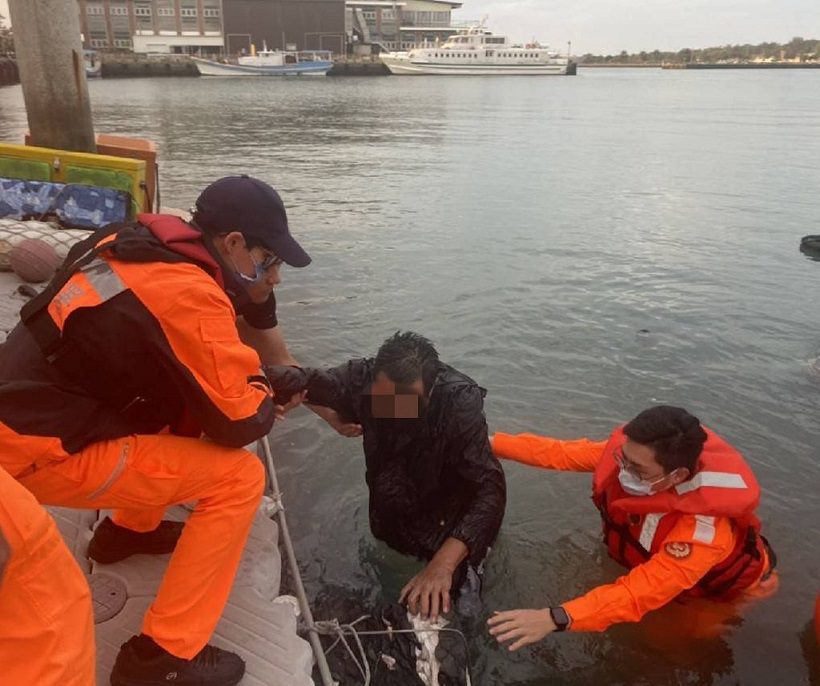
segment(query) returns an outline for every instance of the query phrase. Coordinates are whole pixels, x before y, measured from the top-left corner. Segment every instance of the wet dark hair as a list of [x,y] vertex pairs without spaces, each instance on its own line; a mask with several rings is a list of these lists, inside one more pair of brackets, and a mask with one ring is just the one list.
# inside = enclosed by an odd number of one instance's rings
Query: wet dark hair
[[376,356],[374,367],[374,375],[383,372],[394,382],[398,384],[411,384],[421,378],[423,382],[425,393],[429,393],[435,380],[439,361],[438,354],[433,345],[428,339],[416,333],[399,331],[383,342]]
[[668,475],[677,468],[686,468],[693,473],[707,436],[698,419],[682,408],[671,406],[656,406],[644,410],[627,424],[623,430],[627,437],[635,442],[653,449],[657,461]]

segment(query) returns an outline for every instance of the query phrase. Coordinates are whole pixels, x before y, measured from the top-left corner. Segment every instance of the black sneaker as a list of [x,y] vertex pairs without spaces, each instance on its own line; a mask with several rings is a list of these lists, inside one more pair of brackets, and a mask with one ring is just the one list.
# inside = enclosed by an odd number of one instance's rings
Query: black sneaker
[[110,679],[111,686],[235,686],[243,677],[245,670],[245,663],[238,655],[207,644],[192,660],[185,660],[172,655],[160,647],[147,636],[141,635],[133,637],[122,646],[117,657]]
[[96,528],[89,544],[87,556],[100,564],[110,564],[126,558],[134,554],[165,554],[173,551],[184,527],[184,523],[180,522],[163,520],[155,530],[143,533],[135,532],[115,524],[110,518],[106,517]]

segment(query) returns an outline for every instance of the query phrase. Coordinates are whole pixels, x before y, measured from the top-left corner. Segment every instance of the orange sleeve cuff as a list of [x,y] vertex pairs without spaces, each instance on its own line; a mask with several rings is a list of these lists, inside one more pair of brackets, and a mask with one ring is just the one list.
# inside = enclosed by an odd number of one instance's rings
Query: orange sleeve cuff
[[592,601],[586,596],[581,596],[570,601],[561,604],[571,619],[571,623],[568,631],[575,632],[601,632],[608,628],[612,623],[608,617],[602,616],[597,603]]

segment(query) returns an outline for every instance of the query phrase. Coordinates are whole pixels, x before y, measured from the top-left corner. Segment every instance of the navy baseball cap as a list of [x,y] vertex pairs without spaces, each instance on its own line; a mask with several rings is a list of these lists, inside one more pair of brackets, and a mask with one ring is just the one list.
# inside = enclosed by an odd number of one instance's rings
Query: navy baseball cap
[[223,232],[238,231],[269,249],[289,265],[295,267],[305,267],[311,262],[311,258],[290,234],[284,205],[278,193],[268,184],[258,179],[245,175],[224,177],[214,182],[204,189],[196,201],[194,220],[206,233],[217,234]]

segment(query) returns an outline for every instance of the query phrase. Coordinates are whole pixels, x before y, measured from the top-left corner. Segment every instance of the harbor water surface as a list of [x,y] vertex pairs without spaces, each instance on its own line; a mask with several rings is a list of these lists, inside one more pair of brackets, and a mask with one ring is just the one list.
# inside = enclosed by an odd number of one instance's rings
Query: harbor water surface
[[[102,80],[89,84],[97,131],[150,138],[159,146],[162,204],[188,208],[204,185],[222,174],[251,173],[276,185],[289,208],[291,227],[315,260],[307,270],[286,269],[277,292],[281,325],[293,353],[304,365],[332,365],[372,353],[396,329],[414,329],[435,341],[442,357],[487,387],[486,413],[491,430],[603,439],[611,428],[653,403],[684,405],[746,454],[764,488],[759,514],[779,558],[781,588],[773,598],[748,608],[724,638],[699,640],[687,648],[663,631],[673,620],[619,627],[601,635],[554,635],[537,647],[512,654],[495,646],[481,629],[471,637],[473,669],[479,684],[809,684],[812,654],[811,614],[820,583],[820,265],[797,251],[801,235],[820,232],[820,71],[700,72],[620,69],[582,71],[576,78],[170,79]],[[330,586],[363,593],[373,602],[396,592],[416,566],[388,553],[369,535],[361,440],[341,438],[308,411],[299,409],[274,429],[272,440],[295,543],[310,595]],[[565,600],[620,574],[599,544],[599,520],[590,500],[590,475],[553,473],[506,464],[509,502],[503,529],[486,567],[486,609],[545,606]],[[20,141],[27,127],[20,86],[0,89],[0,140]]]

